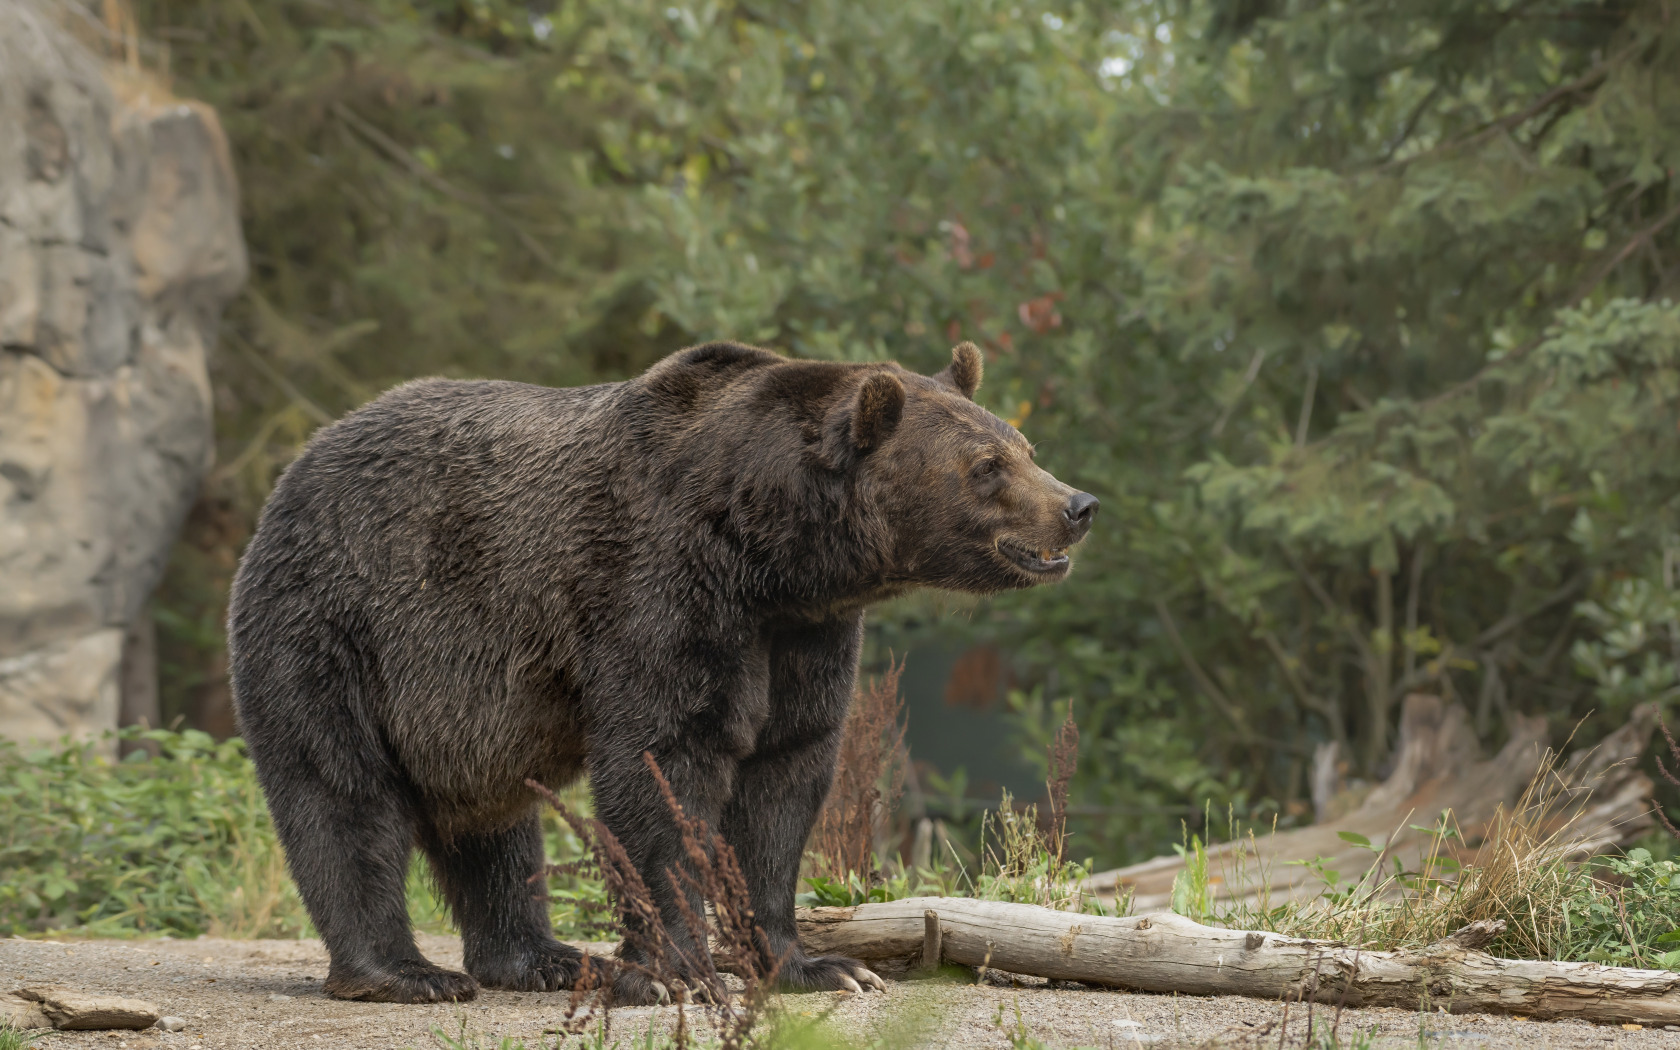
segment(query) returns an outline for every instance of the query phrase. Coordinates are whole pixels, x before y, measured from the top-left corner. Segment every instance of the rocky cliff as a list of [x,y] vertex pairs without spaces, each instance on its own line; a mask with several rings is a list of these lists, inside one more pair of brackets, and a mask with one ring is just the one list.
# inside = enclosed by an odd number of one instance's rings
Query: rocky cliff
[[102,61],[66,31],[75,14],[28,0],[0,0],[0,735],[23,740],[92,735],[117,724],[127,634],[132,665],[147,658],[141,608],[160,578],[171,543],[212,459],[211,394],[205,362],[221,310],[242,284],[248,267],[239,225],[236,183],[224,136],[211,109],[170,98],[156,81]]

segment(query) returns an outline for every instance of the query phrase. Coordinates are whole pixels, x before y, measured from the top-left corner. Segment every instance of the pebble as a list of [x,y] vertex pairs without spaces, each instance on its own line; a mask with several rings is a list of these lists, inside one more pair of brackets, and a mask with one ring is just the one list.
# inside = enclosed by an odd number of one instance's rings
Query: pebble
[[166,1016],[159,1019],[156,1023],[156,1027],[166,1032],[177,1032],[183,1030],[188,1024],[187,1019],[177,1016]]

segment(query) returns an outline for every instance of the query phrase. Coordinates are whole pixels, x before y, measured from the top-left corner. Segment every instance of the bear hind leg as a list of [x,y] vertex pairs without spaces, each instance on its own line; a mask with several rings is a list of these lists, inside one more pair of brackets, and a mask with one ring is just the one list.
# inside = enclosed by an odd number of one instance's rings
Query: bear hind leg
[[266,785],[270,807],[297,886],[330,954],[329,973],[322,989],[336,998],[377,1002],[416,1003],[472,1000],[479,987],[469,975],[436,966],[423,957],[414,943],[406,902],[406,873],[414,835],[414,824],[397,791],[372,789],[352,800],[330,790],[306,760],[281,764],[279,755],[268,755]]
[[545,883],[535,877],[545,866],[538,815],[533,811],[510,828],[495,832],[451,836],[446,840],[433,834],[423,842],[449,906],[462,932],[465,968],[484,987],[521,991],[549,991],[572,988],[579,974],[583,957],[581,951],[554,938],[544,899]]

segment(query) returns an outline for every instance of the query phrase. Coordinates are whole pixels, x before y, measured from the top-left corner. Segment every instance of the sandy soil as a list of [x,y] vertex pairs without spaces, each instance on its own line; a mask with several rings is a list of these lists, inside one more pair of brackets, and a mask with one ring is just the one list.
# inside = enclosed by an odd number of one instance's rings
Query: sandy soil
[[[318,991],[326,972],[326,956],[317,941],[40,941],[0,939],[0,990],[47,983],[147,1000],[190,1023],[182,1032],[45,1033],[32,1042],[41,1050],[159,1048],[186,1050],[244,1050],[248,1048],[433,1048],[442,1045],[432,1031],[465,1032],[493,1049],[505,1035],[520,1038],[533,1048],[564,1019],[568,994],[486,992],[472,1003],[428,1006],[347,1003],[327,998]],[[1023,978],[1016,988],[1003,983],[890,982],[887,995],[808,994],[783,998],[795,1021],[828,1015],[828,1024],[854,1045],[1002,1048],[1011,1044],[994,1020],[1001,1013],[1009,1029],[1019,1024],[1050,1047],[1278,1046],[1280,1004],[1240,998],[1191,998],[1045,986],[1043,982]],[[1680,1048],[1680,1030],[1636,1030],[1574,1022],[1541,1023],[1489,1016],[1432,1016],[1384,1009],[1346,1011],[1341,1020],[1342,1042],[1375,1029],[1375,1047],[1420,1047],[1437,1048],[1506,1047],[1534,1050]],[[614,1010],[613,1037],[624,1039],[672,1021],[672,1009]],[[459,968],[462,954],[456,938],[426,936],[420,944],[432,960]],[[1306,1011],[1298,1005],[1290,1010],[1289,1042],[1298,1047],[1306,1032]],[[1321,1031],[1329,1013],[1320,1007],[1312,1020]]]

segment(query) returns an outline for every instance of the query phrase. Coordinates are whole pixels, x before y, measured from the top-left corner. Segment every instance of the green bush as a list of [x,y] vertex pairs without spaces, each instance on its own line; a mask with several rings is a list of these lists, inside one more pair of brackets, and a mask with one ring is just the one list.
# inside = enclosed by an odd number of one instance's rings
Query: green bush
[[136,750],[126,761],[111,762],[98,745],[31,750],[0,741],[0,927],[18,935],[70,928],[97,935],[156,933],[240,936],[299,936],[308,921],[288,877],[251,766],[238,739],[219,743],[203,732],[128,731],[123,740],[150,741],[160,750],[157,758]]
[[1593,892],[1580,894],[1566,905],[1572,942],[1567,957],[1617,965],[1680,970],[1680,862],[1655,859],[1647,848],[1630,848],[1624,856],[1603,858],[1605,882],[1593,882]]
[[[218,742],[200,731],[123,730],[120,740],[151,742],[159,754],[137,751],[118,763],[107,758],[109,743],[28,749],[0,740],[0,931],[24,935],[66,930],[95,937],[157,934],[241,937],[296,937],[312,935],[312,927],[289,875],[249,759],[239,739]],[[550,883],[557,934],[572,938],[596,936],[592,921],[606,900],[600,884],[581,873],[558,876]],[[408,884],[410,914],[421,929],[447,930],[446,913],[417,857]],[[544,813],[547,854],[564,862],[581,856],[577,841],[551,813]],[[587,798],[581,785],[568,792],[567,803],[582,809]]]

